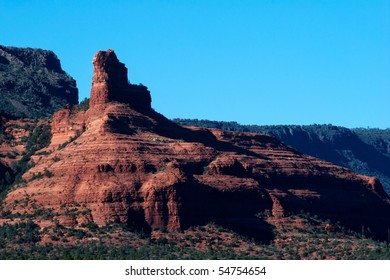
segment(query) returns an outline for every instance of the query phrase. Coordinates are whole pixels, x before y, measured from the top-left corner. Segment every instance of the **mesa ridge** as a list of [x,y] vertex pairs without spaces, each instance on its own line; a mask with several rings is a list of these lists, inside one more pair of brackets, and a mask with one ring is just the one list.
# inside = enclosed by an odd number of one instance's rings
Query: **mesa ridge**
[[[13,213],[36,213],[38,208],[48,210],[55,216],[54,220],[38,216],[34,221],[43,227],[55,223],[74,228],[90,223],[102,226],[112,223],[119,223],[149,231],[154,228],[181,229],[213,222],[249,235],[258,240],[268,241],[273,239],[273,225],[263,219],[263,215],[277,219],[293,213],[309,212],[342,224],[351,229],[369,228],[375,237],[385,239],[390,225],[390,201],[377,178],[360,175],[348,169],[300,153],[268,135],[231,132],[221,130],[179,126],[152,109],[150,91],[144,86],[130,84],[127,79],[127,68],[117,58],[113,50],[98,52],[93,59],[94,73],[92,80],[90,107],[86,112],[75,110],[69,106],[55,113],[51,121],[52,137],[50,145],[32,157],[33,166],[22,176],[26,183],[21,183],[9,193],[4,201],[4,210]],[[38,177],[34,174],[51,174]]]

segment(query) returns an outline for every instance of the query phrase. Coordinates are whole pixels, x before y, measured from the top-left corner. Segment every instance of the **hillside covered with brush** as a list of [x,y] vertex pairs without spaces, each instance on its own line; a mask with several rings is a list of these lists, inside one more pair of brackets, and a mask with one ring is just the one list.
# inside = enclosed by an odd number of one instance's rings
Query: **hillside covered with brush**
[[54,53],[50,51],[40,49],[8,47],[0,45],[0,114],[19,117],[32,118],[48,117],[66,104],[78,104],[78,90],[76,86],[76,81],[65,72],[61,67],[60,61]]

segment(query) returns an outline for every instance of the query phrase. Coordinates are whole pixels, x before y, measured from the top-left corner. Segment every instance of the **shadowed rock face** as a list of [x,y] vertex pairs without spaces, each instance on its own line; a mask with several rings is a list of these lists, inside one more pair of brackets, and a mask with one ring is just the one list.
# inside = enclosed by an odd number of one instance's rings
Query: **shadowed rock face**
[[[356,174],[348,169],[302,154],[286,146],[271,136],[249,133],[237,133],[218,130],[179,126],[151,109],[149,92],[141,87],[141,95],[134,94],[133,85],[128,85],[125,68],[112,51],[97,53],[94,59],[94,74],[91,95],[91,108],[86,112],[74,112],[69,108],[56,112],[52,122],[53,135],[50,154],[32,157],[36,165],[22,176],[28,183],[10,192],[5,201],[4,210],[15,212],[33,212],[40,208],[49,209],[63,225],[75,227],[83,223],[94,222],[101,226],[109,222],[118,222],[145,229],[165,226],[172,229],[213,222],[226,226],[262,241],[272,239],[272,227],[255,214],[281,216],[302,211],[309,212],[340,222],[353,229],[369,227],[374,236],[384,237],[390,224],[390,202],[377,179]],[[15,206],[14,201],[24,201],[26,197],[34,199],[26,202],[28,207]],[[68,138],[80,134],[78,138],[63,147]],[[34,174],[46,174],[48,169],[50,175],[35,179]],[[72,215],[65,209],[75,209]]]
[[[1,183],[2,178],[3,180],[5,179],[5,175],[8,171],[9,174],[12,174],[13,173],[11,169],[4,163],[0,160],[0,185]],[[4,181],[2,182],[4,185]]]
[[53,52],[39,49],[10,47],[0,46],[0,113],[6,114],[18,117],[38,118],[51,116],[56,111],[63,107],[66,103],[73,104],[78,104],[78,91],[75,80],[63,71],[61,67],[60,61]]

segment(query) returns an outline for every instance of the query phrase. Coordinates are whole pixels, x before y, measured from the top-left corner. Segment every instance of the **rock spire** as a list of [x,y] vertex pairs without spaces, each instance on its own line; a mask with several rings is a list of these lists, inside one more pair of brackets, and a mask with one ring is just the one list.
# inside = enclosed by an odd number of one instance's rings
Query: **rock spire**
[[102,105],[112,101],[116,101],[129,104],[135,109],[143,111],[151,109],[151,98],[150,93],[146,87],[142,85],[136,85],[128,83],[127,73],[127,69],[125,65],[119,61],[114,51],[112,50],[108,50],[106,51],[98,51],[93,59],[94,72],[92,80],[91,98],[90,103],[91,107]]

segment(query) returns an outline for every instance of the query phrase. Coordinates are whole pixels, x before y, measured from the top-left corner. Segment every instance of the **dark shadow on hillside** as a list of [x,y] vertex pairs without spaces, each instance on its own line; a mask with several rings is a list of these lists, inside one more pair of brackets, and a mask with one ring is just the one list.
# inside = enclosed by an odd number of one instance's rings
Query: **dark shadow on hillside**
[[220,141],[208,130],[193,130],[186,128],[171,121],[162,115],[152,110],[146,111],[139,111],[142,113],[156,120],[158,124],[154,132],[166,137],[179,140],[183,140],[188,142],[192,142],[201,143],[218,151],[229,152],[236,152],[236,153],[264,159],[264,157],[256,153],[244,148],[236,146],[228,142]]
[[284,198],[280,201],[286,213],[293,214],[308,213],[315,215],[324,220],[330,220],[332,224],[336,224],[358,233],[362,233],[362,228],[366,228],[367,237],[371,237],[378,240],[384,241],[388,241],[388,231],[390,228],[390,211],[388,203],[373,192],[363,187],[358,191],[354,191],[352,186],[341,186],[339,185],[332,188],[320,187],[312,190],[317,192],[320,198],[307,200],[298,196],[291,191],[294,188],[290,187],[287,189],[280,188],[285,194]]
[[195,182],[185,186],[185,190],[180,192],[182,207],[181,212],[183,229],[199,225],[205,225],[209,223],[215,223],[240,235],[260,243],[269,244],[275,237],[273,230],[273,226],[262,219],[255,216],[259,213],[263,213],[265,209],[269,209],[272,203],[268,195],[264,194],[261,190],[256,190],[244,192],[223,192],[206,185]]
[[150,235],[152,230],[150,226],[148,224],[145,219],[144,211],[141,209],[137,211],[130,208],[128,211],[127,215],[128,219],[126,225],[129,230],[144,234],[148,236]]
[[241,236],[255,242],[263,244],[268,245],[275,239],[275,235],[273,231],[273,226],[268,223],[262,219],[254,217],[239,217],[235,218],[231,218],[225,219],[218,221],[217,219],[216,223],[224,228],[231,230],[235,232]]

